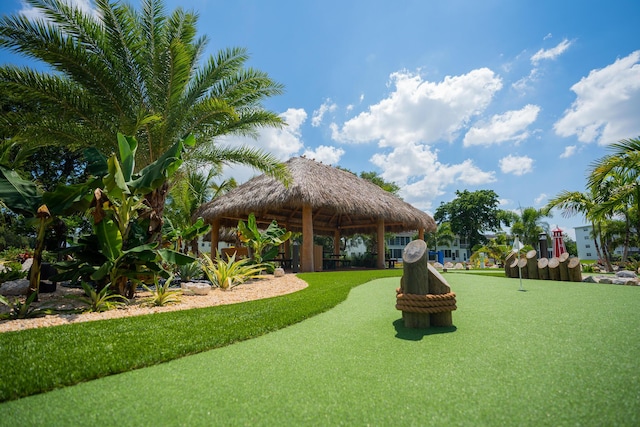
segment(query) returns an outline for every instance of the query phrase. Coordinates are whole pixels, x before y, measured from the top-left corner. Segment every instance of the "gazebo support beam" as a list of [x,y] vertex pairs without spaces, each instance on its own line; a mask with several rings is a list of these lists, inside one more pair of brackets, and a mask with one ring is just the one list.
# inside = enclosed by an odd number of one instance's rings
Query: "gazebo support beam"
[[340,254],[340,240],[341,234],[339,229],[334,230],[333,243],[334,248],[333,252],[335,256]]
[[381,218],[377,220],[377,250],[378,254],[377,261],[377,268],[384,269],[385,267],[385,247],[384,234],[385,230],[384,219]]
[[217,252],[219,242],[220,220],[214,220],[211,224],[211,259],[215,259]]
[[418,239],[420,240],[424,240],[424,236],[425,230],[424,228],[420,228],[418,231]]
[[310,205],[304,205],[302,209],[302,236],[303,244],[302,242],[301,272],[314,272],[314,247],[313,224],[313,220],[312,209]]

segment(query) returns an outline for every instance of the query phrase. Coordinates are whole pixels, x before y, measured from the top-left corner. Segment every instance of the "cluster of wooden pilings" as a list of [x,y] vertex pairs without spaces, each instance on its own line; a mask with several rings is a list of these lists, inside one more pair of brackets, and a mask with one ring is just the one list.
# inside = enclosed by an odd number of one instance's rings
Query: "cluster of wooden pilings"
[[563,253],[558,257],[537,259],[537,250],[531,250],[526,253],[524,257],[519,257],[513,252],[506,258],[504,268],[506,277],[515,278],[533,279],[582,282],[582,267],[579,258],[570,256],[567,252]]

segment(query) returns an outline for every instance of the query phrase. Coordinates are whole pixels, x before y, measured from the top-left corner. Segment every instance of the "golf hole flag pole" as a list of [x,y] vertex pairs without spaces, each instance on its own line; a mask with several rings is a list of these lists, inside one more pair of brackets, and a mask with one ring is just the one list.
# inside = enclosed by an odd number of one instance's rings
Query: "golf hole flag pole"
[[[516,254],[516,258],[519,258],[519,252],[524,246],[519,240],[519,236],[516,235],[513,245],[512,252]],[[520,288],[519,290],[521,291],[523,290],[522,281],[522,274],[520,266],[518,262],[518,270],[519,274]]]

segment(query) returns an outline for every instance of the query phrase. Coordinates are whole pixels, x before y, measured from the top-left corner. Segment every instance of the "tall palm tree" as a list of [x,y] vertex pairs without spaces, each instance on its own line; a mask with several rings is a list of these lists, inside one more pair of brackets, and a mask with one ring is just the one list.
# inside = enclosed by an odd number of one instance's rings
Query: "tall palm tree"
[[610,261],[608,256],[603,256],[600,246],[600,242],[602,242],[602,216],[596,214],[595,210],[598,204],[597,196],[597,192],[592,190],[589,192],[567,191],[563,191],[548,201],[547,205],[543,208],[543,212],[548,215],[553,208],[559,208],[563,217],[571,217],[580,214],[584,215],[587,220],[591,222],[593,233],[593,240],[598,258],[604,262],[607,270],[611,271]]
[[[48,66],[47,71],[9,65],[0,67],[0,92],[12,93],[10,98],[22,101],[13,108],[3,108],[0,114],[0,134],[12,136],[23,143],[40,146],[49,144],[62,145],[71,150],[94,146],[107,154],[116,151],[116,132],[135,136],[139,142],[137,166],[141,168],[153,162],[178,140],[192,133],[199,144],[184,159],[205,159],[216,164],[227,162],[247,164],[278,178],[287,179],[287,169],[270,154],[244,147],[218,147],[216,137],[228,134],[254,135],[258,128],[284,125],[279,115],[262,108],[263,99],[282,93],[283,87],[269,78],[267,74],[244,66],[249,57],[243,48],[224,49],[201,64],[207,43],[207,37],[197,37],[198,14],[177,9],[167,16],[162,0],[143,0],[140,11],[123,2],[95,0],[96,14],[90,14],[61,0],[25,0],[45,18],[33,21],[21,15],[0,17],[0,47],[36,60]],[[163,186],[147,198],[157,217],[161,217],[168,190]]]
[[[592,170],[588,177],[588,185],[593,188],[602,188],[605,182],[615,176],[618,181],[615,190],[610,192],[610,200],[602,200],[610,204],[605,206],[605,208],[615,204],[619,206],[623,203],[628,203],[629,206],[634,206],[636,212],[640,212],[640,138],[623,140],[608,146],[612,153],[592,163]],[[635,226],[636,230],[640,230],[640,219],[639,217]]]
[[541,220],[549,214],[541,210],[531,207],[527,207],[522,210],[520,215],[511,226],[511,230],[512,234],[518,235],[523,243],[536,247],[538,242],[540,233],[544,232],[548,233],[549,227],[548,223]]
[[450,222],[443,222],[438,225],[436,231],[432,233],[429,233],[425,236],[427,245],[434,248],[433,250],[436,252],[438,251],[438,245],[452,246],[453,243],[456,237],[451,228]]

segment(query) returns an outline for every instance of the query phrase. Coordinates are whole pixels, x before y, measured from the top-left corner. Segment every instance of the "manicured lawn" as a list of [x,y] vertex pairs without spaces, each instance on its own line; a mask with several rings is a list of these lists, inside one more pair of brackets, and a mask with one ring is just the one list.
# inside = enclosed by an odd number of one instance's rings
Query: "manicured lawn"
[[[640,288],[608,285],[523,280],[525,292],[519,292],[518,280],[463,274],[446,274],[447,279],[458,296],[458,309],[453,316],[455,328],[422,330],[405,330],[393,305],[398,278],[381,279],[354,288],[345,302],[326,312],[276,332],[253,339],[154,366],[0,404],[0,425],[415,425],[638,425],[640,421]],[[318,278],[330,282],[331,274],[309,275],[310,282]],[[152,354],[166,349],[148,349]],[[337,272],[335,278],[348,276]]]

